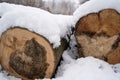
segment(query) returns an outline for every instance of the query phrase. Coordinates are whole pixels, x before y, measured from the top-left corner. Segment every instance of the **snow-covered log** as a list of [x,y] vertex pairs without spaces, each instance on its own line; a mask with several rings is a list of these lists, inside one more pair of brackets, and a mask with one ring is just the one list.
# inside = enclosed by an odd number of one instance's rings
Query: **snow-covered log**
[[79,19],[79,20],[76,25],[75,34],[76,39],[78,43],[78,46],[79,54],[86,57],[87,56],[93,56],[104,60],[108,62],[113,64],[118,63],[120,63],[120,42],[119,44],[120,40],[120,13],[118,12],[114,9],[106,9],[102,10],[97,13],[91,13]]
[[24,80],[29,80],[37,78],[50,78],[54,75],[55,71],[56,68],[60,60],[62,54],[65,49],[66,49],[67,45],[67,41],[65,39],[61,39],[61,44],[58,48],[54,49],[53,50],[52,44],[50,44],[48,40],[44,37],[40,35],[35,33],[35,32],[30,31],[24,28],[16,27],[12,28],[11,28],[6,31],[1,35],[0,46],[0,59],[2,67],[12,75],[16,76],[14,77],[19,77],[23,79]]

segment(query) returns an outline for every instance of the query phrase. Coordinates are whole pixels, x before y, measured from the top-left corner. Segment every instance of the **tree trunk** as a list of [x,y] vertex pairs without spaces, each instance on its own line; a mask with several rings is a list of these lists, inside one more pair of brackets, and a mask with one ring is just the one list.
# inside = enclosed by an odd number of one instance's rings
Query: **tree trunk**
[[61,41],[62,44],[57,49],[53,49],[52,45],[51,45],[47,39],[40,35],[23,28],[15,27],[16,28],[11,28],[4,32],[1,37],[0,44],[0,59],[2,67],[12,75],[22,78],[24,80],[32,80],[36,78],[51,78],[54,74],[56,68],[63,52],[66,49],[67,45],[67,41],[63,39]]
[[98,13],[94,13],[88,14],[89,15],[83,17],[77,22],[75,31],[75,35],[78,45],[79,54],[86,57],[87,56],[91,56],[102,59],[108,62],[113,64],[120,63],[120,42],[119,44],[120,40],[120,15],[116,10],[110,9],[105,9],[107,10],[103,10]]

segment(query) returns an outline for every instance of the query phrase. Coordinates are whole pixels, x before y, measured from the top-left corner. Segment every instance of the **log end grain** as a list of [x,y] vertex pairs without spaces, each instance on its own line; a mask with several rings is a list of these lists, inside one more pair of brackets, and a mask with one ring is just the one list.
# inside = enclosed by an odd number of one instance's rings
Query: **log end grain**
[[97,13],[91,13],[86,16],[85,16],[80,19],[79,20],[76,25],[75,30],[75,36],[79,47],[78,48],[80,56],[81,54],[85,57],[86,56],[91,56],[102,59],[112,64],[120,63],[120,43],[119,45],[120,39],[120,15],[116,10],[112,9],[107,9],[103,10]]

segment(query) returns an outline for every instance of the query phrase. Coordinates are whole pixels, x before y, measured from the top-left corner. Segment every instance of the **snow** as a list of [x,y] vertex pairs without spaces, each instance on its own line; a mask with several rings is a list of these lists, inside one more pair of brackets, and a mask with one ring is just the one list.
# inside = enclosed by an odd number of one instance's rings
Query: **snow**
[[[0,35],[7,29],[11,27],[17,26],[24,27],[28,29],[44,36],[53,44],[54,44],[54,47],[58,47],[60,44],[60,38],[66,37],[66,34],[71,34],[70,30],[73,23],[74,21],[74,24],[82,17],[90,13],[94,13],[98,12],[103,9],[111,8],[116,9],[119,13],[120,11],[120,6],[119,8],[120,0],[114,1],[116,0],[91,0],[81,5],[75,12],[73,16],[61,15],[52,14],[48,12],[37,8],[21,6],[22,5],[17,5],[5,3],[0,3],[0,17],[1,15],[0,22],[0,27],[1,27],[0,31]],[[45,80],[120,80],[120,63],[118,64],[112,65],[106,62],[92,57],[80,58],[76,59],[77,57],[78,56],[76,46],[75,48],[76,42],[73,34],[70,37],[70,48],[67,49],[63,54],[63,59],[57,71],[55,78],[51,79],[42,79]],[[21,80],[21,79],[13,77],[14,76],[9,76],[7,72],[3,71],[1,67],[0,68],[0,79],[3,80]],[[38,80],[42,80],[40,79],[35,79]]]
[[26,28],[37,33],[42,35],[47,38],[50,42],[52,44],[54,44],[54,48],[59,46],[60,44],[60,38],[66,37],[65,36],[67,33],[68,28],[72,27],[71,26],[71,22],[72,16],[58,15],[59,16],[55,15],[54,15],[46,11],[39,9],[31,7],[27,7],[19,5],[10,4],[6,3],[0,3],[0,17],[1,15],[0,24],[1,28],[0,31],[0,35],[6,30],[11,27],[18,26]]
[[0,80],[21,80],[21,79],[16,78],[12,76],[9,76],[7,72],[3,71],[1,65],[0,67]]
[[112,65],[112,67],[116,73],[120,73],[120,64],[114,64],[116,65]]
[[73,15],[74,15],[74,24],[82,17],[90,13],[96,13],[100,11],[101,10],[110,8],[111,9],[116,9],[119,13],[120,11],[120,6],[119,8],[120,2],[120,0],[91,0],[89,1],[88,1],[85,3],[79,6],[79,8],[75,11]]
[[73,59],[73,61],[67,54],[69,53],[65,52],[64,51],[64,55],[66,55],[68,56],[67,57],[63,57],[64,60],[59,68],[57,77],[55,80],[120,80],[120,72],[118,72],[116,73],[111,66],[111,65],[103,61],[92,57],[80,58],[76,60]]

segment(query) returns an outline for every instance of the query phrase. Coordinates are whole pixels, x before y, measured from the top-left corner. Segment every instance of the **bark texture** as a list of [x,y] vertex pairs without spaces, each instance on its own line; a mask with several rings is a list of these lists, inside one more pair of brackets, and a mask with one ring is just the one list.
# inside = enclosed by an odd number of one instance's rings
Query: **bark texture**
[[97,13],[93,13],[89,14],[88,15],[83,17],[80,19],[79,20],[76,25],[75,34],[76,39],[78,43],[78,46],[79,54],[85,56],[94,56],[94,57],[102,59],[108,62],[113,64],[118,63],[120,63],[120,43],[119,45],[120,39],[120,15],[116,10],[110,9],[106,9],[104,10],[103,10]]

